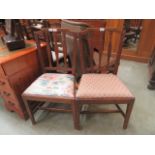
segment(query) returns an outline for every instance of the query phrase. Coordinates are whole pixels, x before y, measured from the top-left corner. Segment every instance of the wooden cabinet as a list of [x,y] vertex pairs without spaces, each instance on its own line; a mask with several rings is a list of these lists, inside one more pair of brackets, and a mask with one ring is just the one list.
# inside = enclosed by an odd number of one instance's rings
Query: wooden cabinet
[[[133,60],[143,62],[148,62],[150,56],[152,51],[152,48],[155,44],[155,20],[153,19],[144,19],[142,23],[142,30],[140,35],[140,39],[138,44],[137,51],[135,52],[129,51],[125,51],[127,50],[123,49],[122,56],[122,58],[130,60]],[[109,20],[106,20],[106,27],[114,27],[120,29],[118,30],[122,30],[124,25],[124,21],[123,19],[117,20],[119,19],[113,19]],[[113,41],[113,45],[114,43],[116,47],[119,39],[119,36],[116,35]]]
[[23,102],[21,96],[22,93],[41,73],[38,61],[37,52],[37,50],[35,46],[24,49],[19,50],[21,51],[16,52],[12,52],[8,55],[3,57],[0,57],[0,89],[1,95],[4,100],[4,104],[6,108],[10,111],[13,111],[17,113],[21,118],[26,119],[27,117],[27,113]]

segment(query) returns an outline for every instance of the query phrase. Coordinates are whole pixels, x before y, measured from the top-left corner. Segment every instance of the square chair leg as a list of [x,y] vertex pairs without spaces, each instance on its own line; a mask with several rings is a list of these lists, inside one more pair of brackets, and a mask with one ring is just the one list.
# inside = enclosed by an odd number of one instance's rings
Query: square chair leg
[[73,102],[75,103],[72,103],[72,112],[74,124],[74,128],[78,130],[80,130],[80,117],[79,106],[77,102]]
[[28,112],[30,118],[33,125],[36,124],[36,123],[33,113],[30,108],[29,104],[27,100],[23,98],[24,103],[26,107],[27,112]]
[[127,106],[125,117],[123,127],[125,129],[127,129],[128,124],[129,120],[132,110],[134,102],[130,103],[128,103]]

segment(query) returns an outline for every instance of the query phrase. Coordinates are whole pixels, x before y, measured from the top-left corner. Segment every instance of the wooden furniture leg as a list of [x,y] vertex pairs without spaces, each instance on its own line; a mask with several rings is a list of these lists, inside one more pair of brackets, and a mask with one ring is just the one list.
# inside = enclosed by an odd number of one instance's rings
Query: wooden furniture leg
[[72,105],[72,112],[74,124],[74,128],[78,130],[80,130],[80,115],[78,102],[77,104],[75,100],[74,103]]
[[23,98],[24,103],[27,111],[31,120],[32,124],[35,125],[36,123],[33,113],[31,110],[31,109],[27,100]]
[[151,76],[152,76],[150,80],[148,85],[148,89],[153,90],[155,90],[155,71],[154,71]]
[[128,103],[127,106],[125,117],[123,127],[125,129],[127,129],[128,124],[129,120],[132,110],[133,106],[133,101],[132,103]]

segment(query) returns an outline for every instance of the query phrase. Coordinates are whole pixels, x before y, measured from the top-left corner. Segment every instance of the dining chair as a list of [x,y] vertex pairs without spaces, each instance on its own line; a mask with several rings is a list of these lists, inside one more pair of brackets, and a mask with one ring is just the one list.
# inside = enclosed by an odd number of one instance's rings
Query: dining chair
[[7,33],[5,29],[5,26],[4,21],[1,21],[0,24],[0,39],[3,44],[4,44],[4,42],[3,38]]
[[[125,129],[127,128],[130,116],[133,106],[135,98],[125,85],[119,78],[116,74],[117,72],[121,54],[122,48],[122,42],[124,34],[124,33],[117,30],[116,29],[92,28],[93,29],[88,29],[80,33],[80,36],[86,35],[88,39],[90,55],[89,60],[91,65],[88,67],[85,66],[85,63],[83,58],[83,54],[84,50],[82,48],[81,43],[79,43],[80,50],[81,56],[81,67],[83,74],[81,79],[79,85],[76,95],[76,119],[79,124],[77,125],[80,126],[80,113],[84,114],[95,113],[121,113],[124,118],[124,122],[123,127]],[[105,63],[102,67],[102,58],[105,57],[102,50],[99,51],[99,60],[98,65],[94,64],[94,50],[92,47],[91,40],[95,31],[98,31],[100,35],[99,36],[98,40],[100,41],[100,49],[103,49],[104,44],[103,44],[105,36],[105,34],[108,39],[107,45],[107,49],[106,66]],[[112,45],[113,35],[115,34],[120,34],[120,38],[119,45],[116,51],[115,52],[114,69],[112,73],[109,72],[110,63],[110,59],[112,55]],[[115,105],[117,109],[102,109],[96,110],[94,109],[81,111],[81,107],[85,104],[90,105],[96,104],[97,105],[113,104]],[[120,106],[120,105],[124,105],[123,104],[127,106],[126,112],[124,112]]]
[[[44,73],[39,77],[24,91],[22,95],[27,111],[32,122],[32,125],[36,123],[34,115],[30,107],[33,100],[34,101],[38,101],[46,103],[46,102],[51,103],[56,103],[54,104],[60,103],[64,105],[69,105],[70,107],[69,109],[52,107],[44,106],[39,106],[38,105],[37,110],[44,110],[60,112],[71,112],[73,116],[74,124],[74,128],[78,129],[77,123],[75,119],[75,114],[76,116],[75,109],[75,88],[76,86],[75,75],[77,48],[77,37],[76,33],[70,32],[69,30],[65,29],[46,29],[42,31],[46,39],[45,41],[46,45],[46,50],[48,57],[48,62],[44,63],[43,57],[42,56],[42,52],[40,36],[40,32],[36,32],[35,34],[35,38],[37,46],[38,52],[39,60],[44,71]],[[59,34],[61,34],[61,42],[63,47],[63,63],[60,63],[59,58],[59,51],[57,43],[58,35],[60,36]],[[56,62],[53,66],[52,59],[52,57],[50,43],[50,33],[52,33],[55,45],[54,50],[55,48],[55,56]],[[70,48],[72,48],[72,53],[73,53],[72,57],[73,61],[72,66],[68,65],[67,55],[69,47]],[[72,42],[68,42],[67,38],[72,38]]]
[[[66,28],[78,33],[82,32],[83,31],[92,27],[93,26],[86,24],[88,23],[74,21],[63,19],[61,21],[61,28]],[[83,53],[83,57],[85,64],[86,67],[90,66],[90,62],[89,59],[90,55],[89,50],[87,36],[85,35],[78,39],[81,39],[81,45],[84,51]],[[93,48],[94,52],[94,59],[93,63],[97,65],[98,65],[99,59],[98,61],[99,55],[99,51],[104,50],[104,47],[106,40],[105,36],[104,36],[102,44],[103,46],[101,48],[103,49],[96,49],[95,46],[94,42],[94,38],[99,35],[99,32],[97,31],[96,30],[93,34],[91,42],[91,47]],[[80,53],[78,50],[77,67],[78,78],[80,78],[82,74],[80,67]],[[109,63],[110,63],[109,67],[109,71],[112,72],[114,72],[114,61],[115,57],[113,54],[110,58]],[[104,54],[104,57],[102,59],[102,66],[105,65],[106,65],[106,61],[107,59],[106,54],[102,53]],[[116,72],[117,74],[117,71]]]
[[20,24],[21,24],[24,36],[24,37],[26,40],[30,40],[34,39],[34,35],[33,31],[31,27],[31,23],[29,19],[20,19]]
[[[61,28],[69,29],[70,30],[74,32],[78,33],[88,28],[90,28],[90,25],[86,24],[88,23],[83,22],[79,22],[70,20],[62,19],[61,22]],[[87,51],[88,51],[88,47],[87,38],[86,40],[85,36],[82,37],[78,39],[81,39],[82,45],[85,51],[83,54],[84,60],[85,60],[85,64],[89,66],[89,62],[88,59],[89,55]],[[78,80],[81,77],[82,73],[81,74],[80,61],[80,54],[79,49],[78,47],[77,58],[77,66],[76,70],[77,76],[76,76]],[[69,55],[70,53],[69,57],[72,53],[70,52]],[[71,59],[70,61],[72,61]]]
[[38,31],[39,31],[43,28],[48,28],[49,26],[48,21],[44,19],[45,20],[30,19],[21,19],[20,22],[22,26],[23,31],[27,40],[30,40],[35,38],[34,35],[35,32]]

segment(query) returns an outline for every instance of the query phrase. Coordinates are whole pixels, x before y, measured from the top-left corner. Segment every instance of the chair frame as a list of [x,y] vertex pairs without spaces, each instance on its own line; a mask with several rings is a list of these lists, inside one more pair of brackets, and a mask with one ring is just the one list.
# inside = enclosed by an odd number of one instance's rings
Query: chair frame
[[[80,51],[81,65],[81,69],[83,73],[88,73],[86,72],[93,73],[93,72],[100,73],[108,73],[110,72],[109,68],[111,67],[110,64],[110,59],[113,55],[117,55],[116,56],[114,67],[112,71],[112,73],[117,74],[118,70],[118,67],[120,63],[121,54],[122,50],[122,46],[123,42],[122,41],[124,37],[125,32],[124,31],[120,31],[114,28],[104,28],[100,27],[102,28],[88,28],[85,30],[79,33],[79,38],[84,36],[87,35],[88,39],[90,55],[90,64],[91,64],[89,68],[84,67],[83,53],[82,53],[83,51],[82,42],[79,41],[79,45],[81,53]],[[94,67],[94,59],[93,55],[96,51],[94,50],[93,45],[92,39],[94,31],[95,32],[99,32],[100,34],[99,38],[99,42],[100,48],[98,52],[99,54],[99,65]],[[112,44],[112,38],[115,32],[115,34],[120,34],[120,41],[119,45],[116,50],[116,53],[113,53]],[[102,58],[106,53],[107,55],[107,65],[103,66],[101,64]],[[107,53],[102,52],[104,51],[107,51]],[[107,36],[109,37],[106,37]]]
[[[119,64],[121,55],[124,33],[122,30],[122,32],[115,29],[94,28],[90,28],[80,33],[81,36],[86,35],[88,35],[88,39],[90,47],[90,57],[91,65],[89,68],[85,68],[82,56],[83,48],[82,50],[81,42],[80,44],[81,62],[81,67],[83,71],[83,74],[88,73],[98,73],[100,74],[105,73],[109,73],[109,61],[112,54],[112,37],[113,33],[119,33],[120,35],[120,42],[117,51],[116,56],[115,65],[114,69],[113,74],[117,74]],[[117,99],[119,100],[112,99],[108,99],[104,98],[100,99],[95,98],[89,98],[84,99],[76,98],[76,117],[78,124],[79,122],[78,126],[80,126],[80,112],[81,114],[100,113],[120,113],[124,118],[123,128],[126,129],[128,125],[129,120],[135,99]],[[93,60],[93,52],[95,52],[93,48],[92,47],[91,39],[92,37],[92,33],[95,31],[100,31],[100,35],[99,37],[100,43],[99,60],[99,65],[94,67]],[[108,109],[96,110],[90,110],[92,111],[87,110],[81,111],[81,107],[85,104],[99,104],[97,105],[106,104],[113,104],[115,105],[117,109],[111,109],[113,110]],[[103,43],[105,38],[104,37],[106,32],[110,33],[108,46],[107,47],[107,52],[108,50],[107,56],[108,54],[107,61],[107,65],[102,67],[101,64],[101,58],[103,53],[104,45]],[[126,112],[123,112],[123,111],[119,105],[122,105],[120,104],[125,104],[127,105]]]
[[[59,71],[68,72],[73,75],[75,76],[76,61],[77,47],[77,34],[66,29],[53,29],[47,30],[49,29],[44,29],[43,31],[45,36],[46,42],[46,49],[48,56],[49,65],[47,66],[43,63],[41,52],[42,52],[41,41],[39,38],[40,32],[36,32],[35,35],[36,44],[37,44],[39,58],[41,66],[42,66],[43,72],[47,72],[51,71],[52,72]],[[33,112],[30,107],[30,101],[38,101],[43,102],[58,103],[69,104],[71,105],[71,109],[55,108],[41,107],[39,103],[35,110],[46,110],[54,112],[72,112],[74,123],[74,127],[77,129],[79,129],[78,123],[76,119],[77,115],[76,117],[77,114],[75,113],[77,108],[75,102],[76,85],[76,81],[74,79],[74,96],[73,98],[63,97],[52,97],[54,96],[45,97],[38,95],[25,95],[24,93],[22,94],[23,100],[25,104],[27,111],[32,122],[32,124],[35,124],[36,123]],[[50,52],[50,46],[49,31],[52,31],[55,44],[56,42],[57,44],[58,34],[59,33],[63,34],[62,35],[62,42],[64,49],[63,51],[64,55],[64,62],[65,66],[64,67],[60,67],[60,65],[58,55],[58,46],[55,46],[56,58],[56,66],[53,66],[52,64]],[[73,36],[74,40],[73,63],[71,67],[67,67],[67,62],[66,64],[67,58],[67,54],[66,39],[65,35],[67,34]]]
[[0,23],[0,39],[1,39],[3,44],[5,44],[4,41],[3,36],[7,35],[7,32],[6,32],[4,24]]

